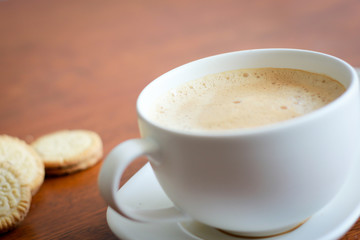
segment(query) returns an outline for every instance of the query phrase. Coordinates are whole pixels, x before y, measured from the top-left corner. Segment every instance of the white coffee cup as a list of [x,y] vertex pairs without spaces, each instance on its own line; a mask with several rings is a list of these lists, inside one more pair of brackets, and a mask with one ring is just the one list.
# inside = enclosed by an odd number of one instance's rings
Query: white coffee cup
[[[359,145],[360,106],[358,76],[353,68],[341,59],[321,53],[311,51],[291,49],[258,49],[223,54],[201,59],[176,68],[154,80],[141,93],[137,102],[137,110],[140,130],[142,138],[127,141],[114,148],[106,158],[99,175],[99,185],[101,194],[110,207],[125,217],[137,221],[151,222],[162,221],[184,221],[192,219],[213,227],[250,236],[265,236],[287,231],[310,217],[331,201],[343,186],[353,162],[357,160]],[[237,69],[262,67],[290,68],[325,74],[341,82],[347,88],[344,94],[329,104],[313,112],[294,119],[265,126],[241,130],[207,131],[199,133],[168,129],[149,119],[147,109],[157,97],[182,83],[213,73]],[[121,177],[127,166],[140,155],[147,155],[158,180],[164,191],[173,202],[175,207],[155,210],[134,210],[124,203],[115,199]]]

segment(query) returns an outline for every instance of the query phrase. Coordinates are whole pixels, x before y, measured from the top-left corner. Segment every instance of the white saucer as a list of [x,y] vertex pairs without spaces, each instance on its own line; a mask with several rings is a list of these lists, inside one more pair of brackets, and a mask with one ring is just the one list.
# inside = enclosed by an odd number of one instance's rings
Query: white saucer
[[[338,239],[346,233],[357,220],[360,215],[360,191],[359,187],[360,179],[360,161],[357,161],[352,170],[351,174],[343,188],[337,196],[326,206],[312,217],[304,224],[297,229],[289,233],[279,236],[271,238],[266,238],[266,240],[302,240],[306,239],[319,240],[333,240]],[[107,221],[110,228],[116,236],[123,240],[147,240],[151,239],[162,240],[197,240],[201,239],[212,240],[239,240],[243,238],[232,237],[212,228],[196,222],[189,222],[180,224],[176,223],[142,223],[129,221],[118,214],[110,208],[107,209]],[[138,171],[117,193],[117,198],[121,198],[134,207],[141,209],[165,207],[171,206],[172,204],[161,188],[155,177],[150,165],[146,164],[143,168]],[[357,72],[360,74],[360,68],[356,68]]]
[[[266,238],[266,240],[302,240],[306,239],[321,240],[329,240],[338,239],[346,233],[357,220],[360,215],[360,191],[359,187],[360,179],[360,161],[357,161],[345,185],[337,196],[326,206],[307,221],[307,222],[297,229],[289,233],[279,236],[271,238]],[[188,222],[182,225],[175,223],[141,223],[129,221],[118,214],[110,208],[107,209],[107,220],[110,228],[116,236],[123,240],[147,240],[151,239],[162,240],[192,240],[196,239],[217,240],[239,240],[244,238],[232,237],[214,229],[195,222]],[[143,168],[138,171],[117,193],[117,198],[121,198],[134,207],[141,209],[165,207],[171,206],[172,204],[163,191],[157,181],[150,165],[146,164]],[[183,226],[187,229],[191,229],[191,233],[187,233]]]

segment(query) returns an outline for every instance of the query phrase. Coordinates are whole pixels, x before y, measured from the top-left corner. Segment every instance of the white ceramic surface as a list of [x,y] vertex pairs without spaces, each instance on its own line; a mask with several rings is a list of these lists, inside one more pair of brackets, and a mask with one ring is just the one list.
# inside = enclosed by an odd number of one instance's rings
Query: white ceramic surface
[[[297,229],[289,233],[279,236],[266,239],[289,240],[301,240],[305,239],[324,240],[330,240],[337,239],[346,233],[357,220],[360,214],[360,190],[357,188],[360,181],[360,161],[357,161],[345,185],[335,198],[327,205],[313,216],[303,225]],[[121,216],[109,207],[107,211],[107,219],[109,226],[115,235],[121,239],[132,240],[146,240],[150,239],[165,240],[169,239],[178,240],[183,240],[204,239],[208,240],[217,239],[229,240],[242,239],[228,236],[214,229],[196,222],[186,222],[181,224],[173,223],[142,223],[131,221]],[[161,188],[149,164],[147,164],[130,179],[117,193],[116,198],[121,198],[131,206],[141,209],[147,209],[172,206],[171,202]],[[355,70],[360,74],[360,69]]]
[[[297,229],[281,236],[265,239],[270,240],[302,240],[306,239],[319,240],[331,240],[338,239],[347,232],[356,221],[360,215],[360,191],[359,187],[360,179],[360,161],[357,161],[345,185],[337,196],[326,206],[312,217],[303,225]],[[244,238],[230,237],[216,230],[194,222],[190,222],[186,224],[194,228],[194,234],[202,237],[191,236],[185,233],[177,223],[141,223],[131,221],[121,216],[109,207],[107,213],[107,219],[109,227],[117,237],[123,240],[147,240],[151,239],[162,240],[192,240],[196,239],[217,240],[239,240]],[[125,199],[126,202],[139,209],[146,209],[172,206],[172,204],[161,188],[155,177],[150,165],[148,163],[134,175],[118,192],[116,197]]]
[[[291,228],[317,212],[333,199],[343,185],[357,156],[360,139],[360,99],[358,78],[352,67],[340,59],[321,53],[303,50],[287,49],[259,49],[221,54],[189,63],[172,70],[151,82],[140,94],[137,103],[139,126],[142,138],[128,140],[120,144],[111,151],[105,159],[99,175],[99,183],[100,193],[112,208],[124,216],[146,222],[175,222],[193,219],[214,227],[239,232],[243,235],[261,236],[274,234]],[[321,109],[294,119],[252,129],[194,132],[183,130],[173,130],[159,125],[151,120],[147,107],[156,98],[159,91],[166,91],[169,85],[173,86],[201,75],[233,69],[259,67],[263,66],[296,68],[326,74],[340,81],[348,89],[341,96]],[[159,210],[145,211],[140,208],[134,209],[131,202],[123,198],[116,198],[121,175],[129,164],[140,155],[147,155],[162,189],[177,206]]]
[[[346,183],[335,199],[313,216],[306,223],[296,230],[281,236],[266,239],[287,240],[301,240],[305,239],[324,240],[330,240],[337,239],[346,233],[357,220],[360,214],[360,191],[358,187],[360,180],[360,161],[357,161]],[[176,240],[188,240],[201,239],[201,237],[193,237],[183,232],[182,227],[176,223],[141,223],[131,221],[119,215],[109,207],[107,211],[107,219],[109,226],[115,235],[121,239],[126,240],[146,240],[150,239],[165,240],[171,239]],[[149,164],[147,164],[134,175],[118,192],[116,198],[123,198],[130,204],[140,209],[164,207],[168,207],[172,205],[171,201],[167,197],[157,181]],[[215,239],[242,239],[229,237],[213,229],[194,222],[190,222],[183,224],[193,228],[191,234],[195,234],[208,240]],[[357,70],[360,75],[360,69]]]

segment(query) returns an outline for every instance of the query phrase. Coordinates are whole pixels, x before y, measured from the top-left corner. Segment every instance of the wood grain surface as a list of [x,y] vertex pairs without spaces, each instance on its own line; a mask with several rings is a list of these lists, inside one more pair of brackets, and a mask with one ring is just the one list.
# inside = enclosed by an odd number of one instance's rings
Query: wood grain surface
[[[200,58],[231,51],[258,48],[296,48],[320,51],[342,58],[354,66],[360,66],[360,0],[305,0],[301,1],[287,0],[260,0],[256,1],[234,0],[154,0],[150,1],[142,0],[61,0],[0,0],[0,133],[15,136],[30,142],[43,134],[62,129],[89,129],[99,133],[104,143],[105,155],[119,143],[127,139],[139,137],[136,118],[135,101],[142,88],[158,76],[175,67]],[[29,214],[18,228],[2,236],[1,239],[116,239],[105,220],[106,204],[99,195],[97,178],[101,163],[90,169],[68,176],[46,179],[38,194],[34,196]],[[360,239],[360,221],[341,239],[344,240]],[[127,181],[147,160],[141,159],[129,167],[123,181]]]

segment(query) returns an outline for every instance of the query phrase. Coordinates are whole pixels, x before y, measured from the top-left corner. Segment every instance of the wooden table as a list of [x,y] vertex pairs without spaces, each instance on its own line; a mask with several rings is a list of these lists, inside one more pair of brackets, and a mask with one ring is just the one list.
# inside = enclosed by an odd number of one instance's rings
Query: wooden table
[[[127,1],[73,0],[52,1],[0,0],[0,133],[15,136],[30,142],[43,134],[62,129],[88,129],[98,132],[103,139],[105,155],[121,141],[139,136],[136,118],[135,101],[142,88],[159,75],[177,66],[199,58],[231,51],[255,48],[282,47],[307,49],[325,52],[344,59],[354,66],[360,66],[360,1],[356,0],[254,1],[222,0],[183,0],[179,1],[157,0],[148,1],[144,0]],[[116,239],[108,227],[105,216],[107,206],[100,196],[97,185],[97,178],[101,163],[94,167],[73,175],[46,179],[38,194],[34,196],[29,214],[17,229],[3,236],[2,239]],[[350,240],[360,239],[360,220],[342,239]],[[127,181],[147,160],[141,159],[129,168],[123,180]]]

